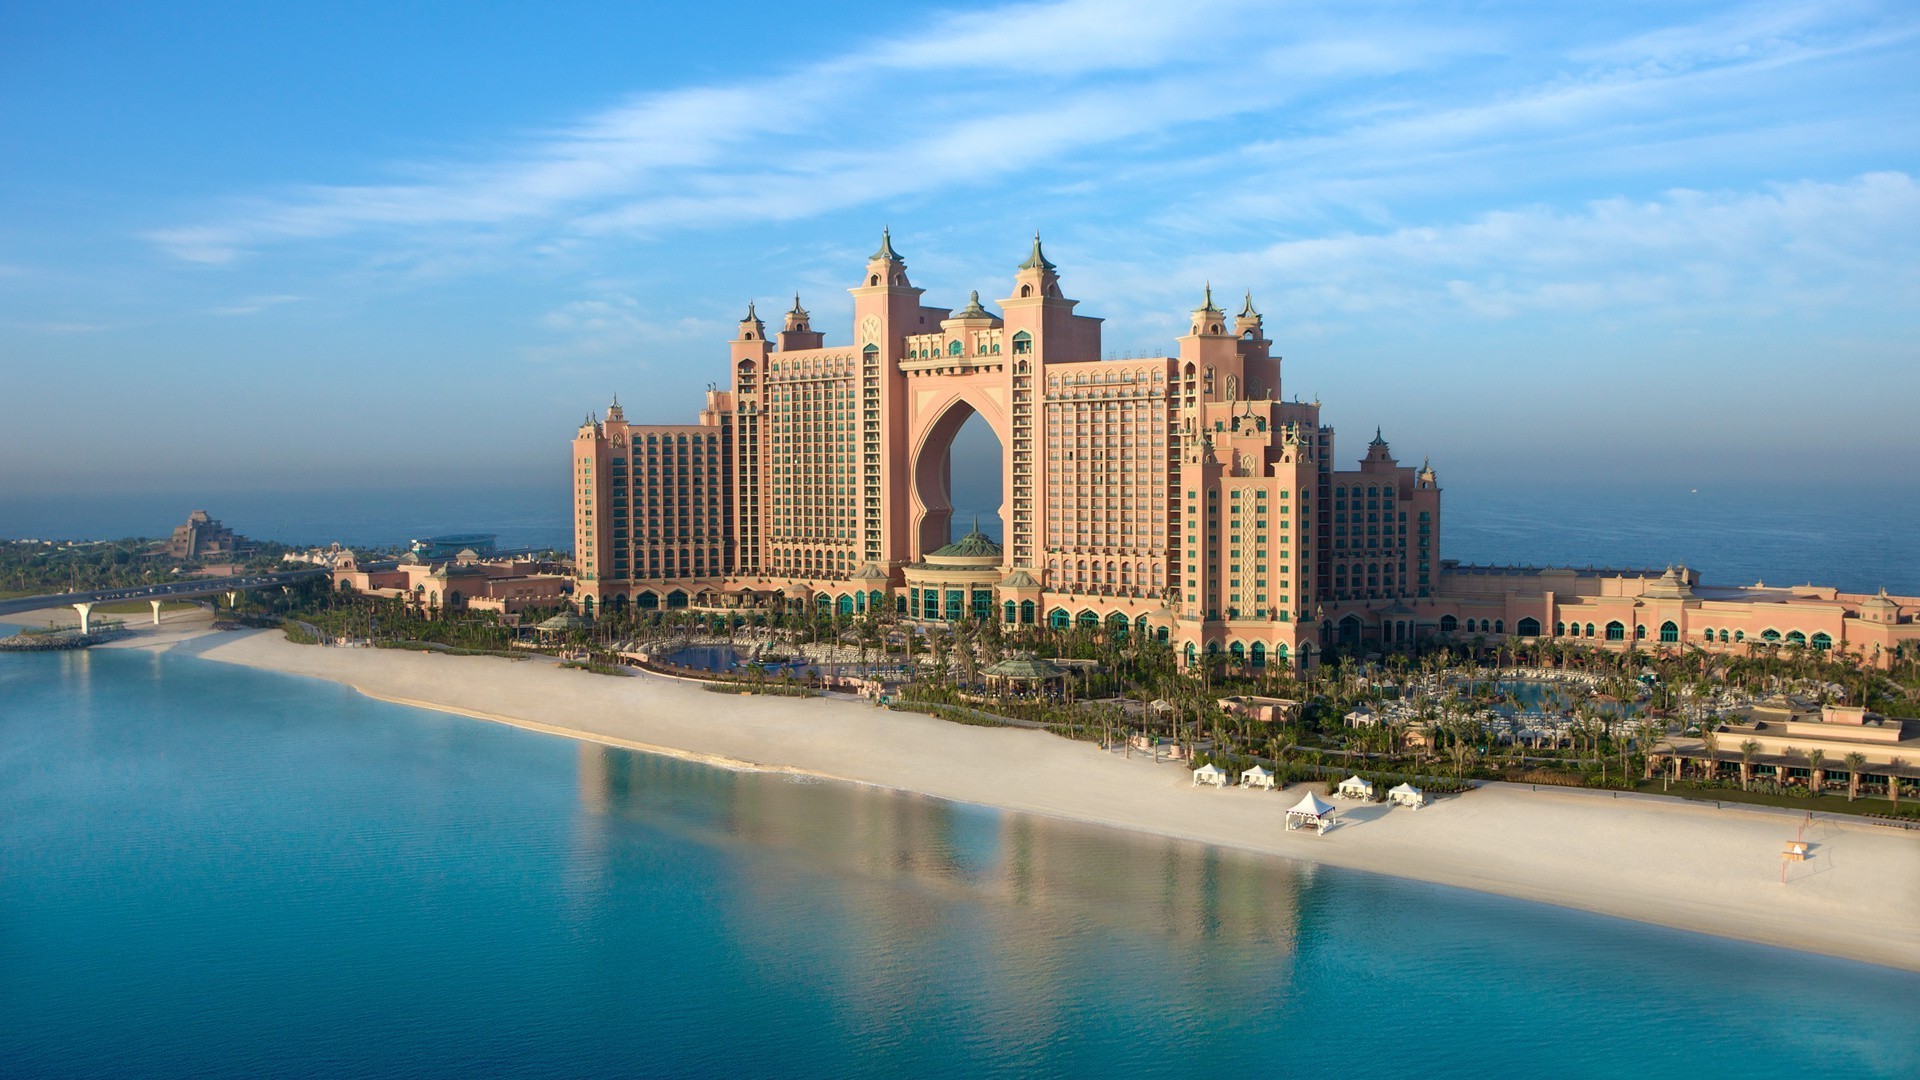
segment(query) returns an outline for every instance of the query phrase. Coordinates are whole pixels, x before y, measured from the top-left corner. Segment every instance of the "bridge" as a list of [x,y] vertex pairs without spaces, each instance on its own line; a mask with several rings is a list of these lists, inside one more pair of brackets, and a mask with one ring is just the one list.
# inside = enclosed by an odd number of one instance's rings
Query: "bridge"
[[214,578],[198,578],[162,584],[124,587],[86,592],[71,592],[29,597],[0,599],[0,615],[60,606],[71,606],[81,615],[81,633],[89,633],[91,612],[95,605],[145,599],[152,605],[154,621],[158,625],[161,606],[164,601],[226,594],[231,607],[241,592],[290,584],[328,575],[329,571],[322,566],[293,571]]

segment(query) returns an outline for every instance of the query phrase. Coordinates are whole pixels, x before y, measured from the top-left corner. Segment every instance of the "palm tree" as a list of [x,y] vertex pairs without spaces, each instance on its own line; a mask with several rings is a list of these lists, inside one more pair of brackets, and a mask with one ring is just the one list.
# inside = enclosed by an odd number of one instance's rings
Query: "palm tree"
[[1710,720],[1703,727],[1701,736],[1702,747],[1707,759],[1705,766],[1709,780],[1718,774],[1718,733]]
[[1762,749],[1761,744],[1752,739],[1747,739],[1740,744],[1739,749],[1741,764],[1741,780],[1743,790],[1747,790],[1750,785],[1753,761]]
[[1817,747],[1808,751],[1806,756],[1808,761],[1810,772],[1810,789],[1813,794],[1817,795],[1821,793],[1824,785],[1824,767],[1825,752]]
[[1849,780],[1848,801],[1852,803],[1857,797],[1862,771],[1866,763],[1865,755],[1860,752],[1856,751],[1845,755],[1843,759],[1849,771]]

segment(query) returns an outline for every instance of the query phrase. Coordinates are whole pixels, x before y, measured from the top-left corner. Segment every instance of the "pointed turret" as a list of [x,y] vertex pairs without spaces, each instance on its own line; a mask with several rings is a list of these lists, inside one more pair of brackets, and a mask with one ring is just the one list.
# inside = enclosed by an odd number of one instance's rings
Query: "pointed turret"
[[1205,287],[1202,304],[1192,310],[1192,322],[1190,333],[1195,336],[1221,336],[1225,333],[1224,326],[1224,312],[1216,305],[1211,293],[1210,281]]
[[1242,308],[1235,318],[1234,331],[1236,336],[1246,341],[1264,342],[1263,319],[1259,312],[1255,309],[1249,289],[1245,296]]
[[1369,443],[1367,455],[1361,461],[1363,471],[1377,471],[1391,468],[1397,464],[1391,453],[1390,448],[1382,434],[1381,429],[1377,426],[1375,438]]
[[823,335],[812,330],[810,323],[810,313],[802,306],[799,294],[796,290],[792,307],[784,316],[783,328],[779,336],[778,346],[781,351],[786,351],[821,348],[824,344]]
[[744,341],[757,341],[764,340],[765,336],[764,324],[757,315],[754,303],[750,301],[746,313],[738,324],[737,340]]
[[869,286],[908,286],[905,261],[893,248],[890,237],[890,229],[883,229],[881,242],[877,250],[869,257],[865,284]]
[[1044,256],[1040,235],[1037,230],[1034,235],[1032,250],[1027,260],[1017,268],[1024,270],[1034,269],[1051,272],[1058,268]]
[[1017,269],[1015,296],[1020,298],[1041,297],[1057,297],[1061,295],[1058,283],[1057,267],[1045,257],[1039,234],[1036,230],[1030,255]]
[[613,396],[611,403],[607,411],[606,418],[609,422],[624,422],[624,414],[616,392]]

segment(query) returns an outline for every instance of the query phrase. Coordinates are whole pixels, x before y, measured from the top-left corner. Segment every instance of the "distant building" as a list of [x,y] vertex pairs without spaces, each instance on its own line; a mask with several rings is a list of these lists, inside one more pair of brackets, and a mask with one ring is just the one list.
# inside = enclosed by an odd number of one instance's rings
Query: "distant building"
[[355,553],[336,542],[325,548],[316,547],[303,551],[290,551],[282,554],[282,561],[287,563],[308,564],[332,569],[344,566],[351,566],[356,559]]
[[[1920,650],[1920,598],[1850,593],[1815,585],[1720,587],[1700,585],[1697,571],[1681,566],[1658,571],[1447,565],[1441,570],[1439,597],[1415,607],[1412,615],[1420,632],[1496,641],[1511,637],[1560,641],[1615,650],[1669,651],[1692,650],[1739,655],[1798,650],[1829,653],[1884,669],[1903,651]],[[1337,636],[1357,639],[1377,631],[1377,624],[1351,611],[1334,622]]]
[[203,510],[194,510],[184,524],[175,528],[165,550],[170,559],[185,561],[238,557],[250,552],[252,545],[246,538],[235,533]]
[[470,556],[442,562],[422,559],[410,553],[396,561],[362,564],[348,551],[333,564],[333,587],[371,596],[404,599],[425,612],[484,611],[513,615],[530,608],[549,608],[569,603],[573,580],[567,575],[550,572],[545,564],[529,560],[480,560]]
[[452,559],[464,555],[483,558],[494,553],[496,549],[497,534],[474,533],[445,535],[410,541],[409,550],[421,559],[432,560]]

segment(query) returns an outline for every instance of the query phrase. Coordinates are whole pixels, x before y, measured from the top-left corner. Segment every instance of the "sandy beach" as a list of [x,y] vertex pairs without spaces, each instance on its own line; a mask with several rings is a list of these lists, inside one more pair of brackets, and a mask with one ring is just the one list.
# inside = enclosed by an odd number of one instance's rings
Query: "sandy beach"
[[[177,612],[149,625],[109,648],[169,648],[217,661],[336,681],[374,697],[570,737],[731,767],[791,771],[1467,888],[1689,930],[1920,970],[1920,833],[1820,815],[1805,830],[1812,856],[1781,873],[1781,850],[1801,828],[1803,815],[1788,811],[1586,791],[1496,784],[1416,810],[1341,803],[1341,825],[1324,836],[1284,831],[1283,812],[1301,797],[1299,786],[1280,793],[1194,788],[1184,768],[1023,729],[971,727],[843,700],[723,696],[662,676],[615,678],[560,668],[554,662],[293,645],[277,632],[211,633],[204,612]],[[34,612],[8,621],[45,626],[50,613]]]

